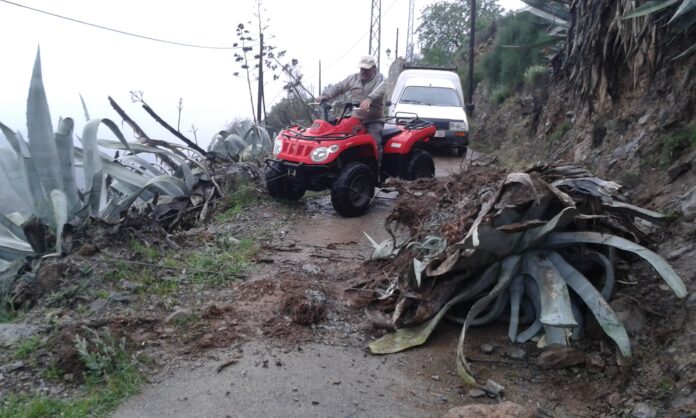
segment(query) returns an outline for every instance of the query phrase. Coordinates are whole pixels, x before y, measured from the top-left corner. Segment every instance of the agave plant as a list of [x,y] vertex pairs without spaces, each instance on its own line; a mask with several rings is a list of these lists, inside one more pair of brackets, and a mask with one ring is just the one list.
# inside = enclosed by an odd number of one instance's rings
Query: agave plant
[[[19,133],[0,123],[0,128],[11,148],[0,147],[0,187],[13,192],[17,210],[7,214],[0,214],[0,270],[13,260],[45,250],[41,237],[35,237],[33,225],[46,232],[51,231],[55,236],[55,251],[61,253],[63,228],[69,222],[75,224],[90,216],[114,220],[134,204],[142,205],[157,195],[177,198],[189,196],[196,183],[205,173],[205,167],[170,145],[168,149],[127,142],[115,123],[108,119],[95,119],[88,121],[79,140],[82,146],[74,146],[74,123],[71,118],[59,119],[57,131],[53,131],[47,100],[42,80],[40,54],[37,53],[32,75],[27,104],[27,123],[28,141]],[[170,173],[141,157],[142,153],[150,153],[174,162],[175,171]],[[114,141],[98,139],[98,131],[103,124],[118,140]],[[103,148],[119,149],[122,153],[119,158],[113,158],[100,150]],[[85,187],[81,190],[78,186],[78,178],[84,178]],[[112,180],[107,187],[107,176]]]
[[600,108],[615,99],[615,80],[627,78],[620,72],[627,68],[634,85],[638,84],[641,76],[646,73],[651,74],[671,60],[680,60],[696,52],[696,45],[693,41],[696,24],[696,2],[692,0],[653,0],[640,3],[632,0],[600,0],[596,1],[560,0],[522,0],[530,6],[527,10],[552,22],[552,30],[558,33],[566,32],[564,66],[569,79],[583,98],[597,100]]
[[[509,174],[496,194],[482,206],[464,239],[449,246],[443,238],[432,236],[403,247],[410,250],[412,265],[407,272],[378,293],[368,307],[369,316],[381,324],[388,323],[399,329],[369,344],[369,349],[376,354],[395,353],[424,343],[440,321],[447,318],[463,324],[457,352],[457,371],[466,383],[477,385],[464,357],[465,335],[470,325],[485,325],[509,314],[508,336],[513,343],[523,343],[537,336],[546,344],[568,345],[573,338],[581,338],[585,309],[592,313],[603,330],[615,343],[622,356],[631,357],[631,348],[627,333],[608,301],[614,287],[614,266],[610,247],[634,254],[648,261],[681,299],[686,296],[686,288],[678,275],[661,257],[644,247],[618,234],[634,239],[640,234],[633,221],[635,217],[654,222],[664,220],[661,214],[630,205],[619,199],[619,184],[598,179],[582,169],[564,166],[531,170],[527,172]],[[452,313],[457,307],[469,308],[464,318]],[[524,330],[519,330],[521,317],[529,318],[530,326]]]
[[221,131],[214,137],[209,146],[208,151],[217,157],[227,161],[250,161],[258,159],[265,155],[270,153],[272,146],[270,136],[266,129],[247,120],[243,120],[232,124],[225,130]]

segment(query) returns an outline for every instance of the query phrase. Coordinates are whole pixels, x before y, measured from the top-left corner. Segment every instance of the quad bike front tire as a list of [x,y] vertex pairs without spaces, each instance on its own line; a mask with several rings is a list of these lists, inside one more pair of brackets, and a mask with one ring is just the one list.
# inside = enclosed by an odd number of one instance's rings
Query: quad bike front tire
[[414,180],[420,178],[434,177],[435,173],[434,161],[431,155],[427,152],[420,149],[413,149],[411,152],[407,162],[405,177],[408,180]]
[[360,162],[352,162],[346,166],[336,179],[331,189],[331,201],[334,208],[339,215],[346,217],[356,217],[362,215],[368,208],[374,193],[375,182],[374,175],[368,165]]
[[278,199],[299,200],[305,193],[305,188],[289,180],[287,170],[283,165],[277,162],[273,161],[266,167],[265,178],[266,186],[268,191],[271,196]]

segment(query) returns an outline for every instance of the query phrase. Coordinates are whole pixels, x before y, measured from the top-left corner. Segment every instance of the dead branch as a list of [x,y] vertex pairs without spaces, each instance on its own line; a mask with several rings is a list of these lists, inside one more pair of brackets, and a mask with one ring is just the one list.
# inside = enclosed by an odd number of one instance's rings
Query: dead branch
[[148,104],[142,101],[142,106],[145,111],[151,116],[161,125],[171,133],[175,136],[180,139],[188,145],[191,148],[203,155],[207,153],[194,142],[189,139],[171,126],[158,115],[154,111]]

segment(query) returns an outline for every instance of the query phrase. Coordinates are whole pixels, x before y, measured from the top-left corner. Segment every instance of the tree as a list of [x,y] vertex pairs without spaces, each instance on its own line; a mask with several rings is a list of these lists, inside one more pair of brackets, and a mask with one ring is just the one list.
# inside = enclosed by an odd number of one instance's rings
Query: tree
[[[465,45],[470,33],[470,26],[471,0],[443,0],[424,7],[421,16],[421,22],[416,30],[424,61],[431,64],[441,65],[451,63],[457,52]],[[477,0],[476,29],[480,30],[488,26],[500,16],[502,11],[496,0]]]

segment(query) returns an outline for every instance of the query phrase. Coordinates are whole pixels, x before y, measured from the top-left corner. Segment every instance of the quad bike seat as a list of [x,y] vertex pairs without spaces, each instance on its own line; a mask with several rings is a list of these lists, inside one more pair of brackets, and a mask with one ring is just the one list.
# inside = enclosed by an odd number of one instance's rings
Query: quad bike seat
[[386,144],[387,141],[391,138],[402,132],[402,129],[398,127],[392,126],[388,127],[386,127],[382,129],[381,133],[382,137],[382,144]]

